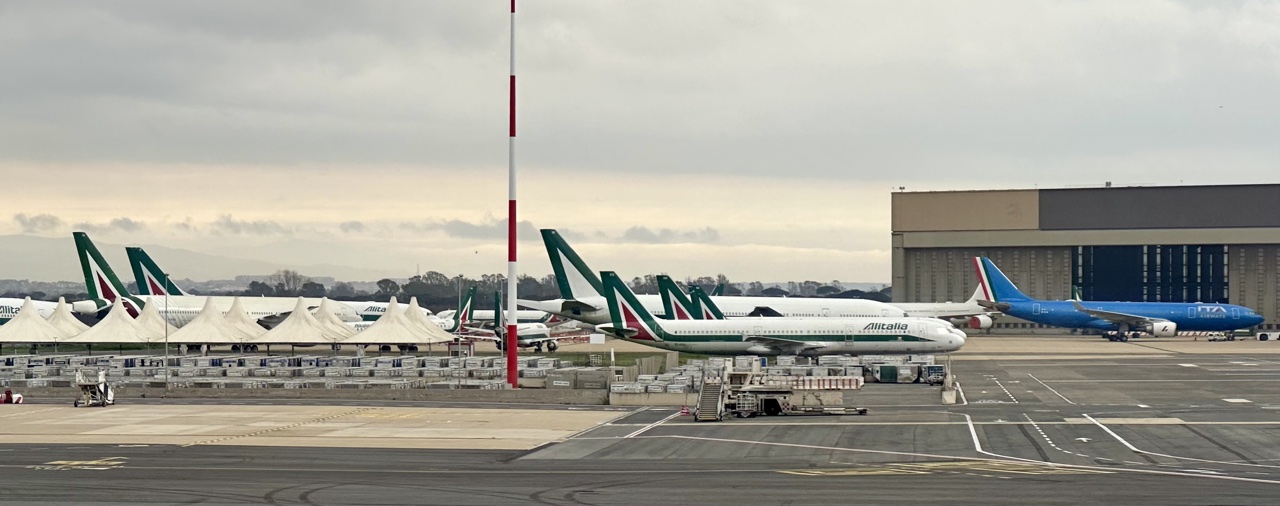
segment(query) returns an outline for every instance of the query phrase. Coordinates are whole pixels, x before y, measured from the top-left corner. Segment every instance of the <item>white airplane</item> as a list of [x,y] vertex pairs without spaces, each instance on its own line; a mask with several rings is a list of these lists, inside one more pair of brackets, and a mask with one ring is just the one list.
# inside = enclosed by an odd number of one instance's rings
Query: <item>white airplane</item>
[[[568,326],[550,326],[540,321],[518,323],[516,327],[516,339],[518,348],[533,348],[536,353],[541,353],[544,345],[549,352],[554,353],[558,348],[558,341],[570,337],[564,334],[578,329]],[[499,315],[497,321],[490,320],[486,321],[470,318],[472,324],[465,334],[468,338],[494,341],[500,352],[505,350],[507,343],[505,335],[507,329],[505,322],[511,311],[500,311],[494,310],[489,313]],[[495,308],[501,308],[501,297],[499,292],[495,292]],[[476,310],[471,310],[474,315]],[[471,309],[468,304],[466,308]]]
[[[555,230],[543,229],[542,236],[563,298],[546,301],[518,300],[520,305],[596,325],[610,322],[610,318],[600,278],[595,274]],[[727,317],[746,317],[761,308],[768,308],[783,316],[796,317],[905,317],[907,312],[888,304],[860,299],[795,298],[734,296],[730,297],[712,297]],[[662,317],[667,316],[659,295],[636,295],[649,313]]]
[[994,318],[1001,314],[981,306],[978,302],[984,294],[980,285],[968,300],[962,303],[947,302],[939,303],[889,303],[905,311],[908,316],[919,317],[929,317],[947,320],[958,326],[966,326],[972,329],[989,329],[993,324]]
[[[17,316],[26,299],[8,298],[0,298],[0,324],[6,323],[11,319]],[[32,300],[33,306],[41,318],[47,318],[52,315],[57,306],[55,302],[40,301]]]
[[948,352],[960,349],[965,343],[966,335],[947,321],[932,318],[866,317],[844,318],[839,317],[803,318],[751,317],[709,320],[664,320],[655,318],[614,272],[606,271],[601,274],[612,323],[598,325],[597,329],[623,339],[663,349],[702,354],[802,355],[855,354],[903,354]]

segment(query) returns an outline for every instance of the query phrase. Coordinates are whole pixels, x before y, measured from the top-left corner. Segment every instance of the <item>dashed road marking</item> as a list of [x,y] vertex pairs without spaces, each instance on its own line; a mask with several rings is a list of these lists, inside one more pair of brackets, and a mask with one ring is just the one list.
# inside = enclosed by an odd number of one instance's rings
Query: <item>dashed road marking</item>
[[1236,398],[1226,398],[1222,400],[1229,403],[1251,403],[1252,401],[1246,399]]
[[207,440],[197,441],[180,446],[187,447],[212,444],[237,439],[257,436],[268,433],[290,429],[310,424],[363,413],[367,411],[379,409],[380,408],[366,407],[305,421],[245,434],[230,436]]
[[1066,450],[1056,445],[1055,443],[1028,414],[1024,413],[1023,415],[1031,425],[1036,432],[1047,442],[1049,446],[1061,452],[1085,458],[1090,458],[1086,455]]
[[972,476],[1007,479],[1007,476],[1000,476],[992,473],[1023,475],[1103,474],[1113,474],[1113,471],[1047,466],[1015,462],[993,461],[951,461],[945,462],[897,463],[841,469],[822,469],[780,470],[779,473],[807,476],[874,476],[897,475],[948,474],[962,474]]

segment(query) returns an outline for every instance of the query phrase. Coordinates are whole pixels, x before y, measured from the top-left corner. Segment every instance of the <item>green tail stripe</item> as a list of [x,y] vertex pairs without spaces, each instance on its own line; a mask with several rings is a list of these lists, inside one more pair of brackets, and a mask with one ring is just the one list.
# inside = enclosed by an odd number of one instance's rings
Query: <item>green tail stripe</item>
[[[541,229],[544,244],[555,275],[562,299],[573,299],[577,297],[586,297],[604,294],[602,282],[560,235],[555,229]],[[562,257],[569,261],[574,271],[590,283],[595,290],[597,294],[575,294],[569,281],[568,272],[563,264]]]

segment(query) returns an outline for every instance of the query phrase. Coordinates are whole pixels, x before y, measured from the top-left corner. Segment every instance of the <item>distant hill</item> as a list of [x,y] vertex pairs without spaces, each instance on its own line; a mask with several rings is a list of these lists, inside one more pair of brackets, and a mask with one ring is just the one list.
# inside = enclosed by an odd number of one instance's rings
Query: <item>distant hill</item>
[[[309,276],[328,276],[341,280],[376,280],[384,277],[376,270],[340,265],[319,264],[307,265],[293,265],[204,254],[198,252],[155,245],[141,245],[161,265],[177,279],[231,279],[238,275],[270,274],[282,269],[292,269]],[[82,281],[83,277],[72,238],[49,238],[25,235],[5,235],[0,238],[0,279],[23,279],[43,281]],[[107,261],[126,284],[134,277],[128,266],[124,245],[95,241]]]

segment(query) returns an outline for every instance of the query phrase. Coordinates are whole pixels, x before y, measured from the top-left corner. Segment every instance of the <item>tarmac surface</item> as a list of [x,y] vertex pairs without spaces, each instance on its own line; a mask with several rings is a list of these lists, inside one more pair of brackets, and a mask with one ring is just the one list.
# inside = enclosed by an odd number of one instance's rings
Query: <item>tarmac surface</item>
[[[326,401],[322,404],[207,405],[198,400],[130,399],[110,408],[72,408],[41,404],[0,407],[0,470],[0,504],[601,504],[1277,504],[1280,484],[1280,343],[1153,340],[1140,343],[1110,343],[1094,337],[1040,338],[1043,348],[1028,350],[1027,339],[978,336],[982,348],[953,358],[961,390],[961,404],[941,406],[936,386],[871,384],[856,395],[858,405],[871,409],[867,416],[764,417],[698,424],[666,407],[624,412],[608,406],[472,407]],[[472,427],[448,434],[514,434],[521,443],[490,450],[477,435],[470,443],[437,450],[410,442],[443,439],[426,432],[463,419]],[[16,443],[34,431],[50,437],[42,442]],[[123,434],[129,426],[153,426],[142,433]],[[195,432],[173,435],[176,425]],[[378,411],[395,416],[361,416]],[[296,440],[280,447],[274,439]]]

